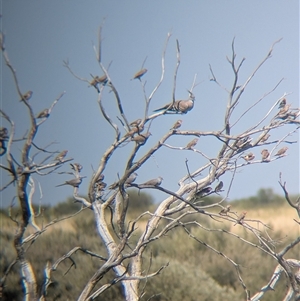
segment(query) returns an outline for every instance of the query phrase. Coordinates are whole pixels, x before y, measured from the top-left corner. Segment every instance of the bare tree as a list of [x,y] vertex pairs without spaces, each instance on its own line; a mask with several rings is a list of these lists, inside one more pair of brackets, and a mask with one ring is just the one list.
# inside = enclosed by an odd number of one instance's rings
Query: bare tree
[[[262,60],[249,75],[245,82],[240,83],[239,76],[244,60],[237,61],[233,39],[231,57],[227,59],[233,73],[232,85],[230,89],[223,87],[210,65],[211,80],[227,92],[228,98],[223,125],[218,131],[181,130],[181,119],[163,134],[159,140],[140,157],[140,149],[147,149],[151,123],[163,118],[168,114],[184,115],[193,109],[195,98],[194,89],[197,85],[197,80],[195,75],[186,99],[176,99],[177,74],[180,64],[180,43],[176,41],[177,62],[175,66],[172,101],[151,113],[149,107],[152,100],[165,78],[165,57],[171,34],[168,33],[161,60],[161,77],[149,96],[146,92],[144,79],[147,71],[144,67],[132,77],[140,81],[145,100],[144,116],[130,124],[123,108],[122,99],[109,74],[109,67],[102,63],[101,27],[98,36],[99,44],[94,49],[103,76],[92,76],[91,80],[80,77],[73,72],[68,62],[64,62],[66,68],[78,79],[94,87],[102,116],[114,130],[114,141],[99,158],[99,164],[89,182],[88,198],[78,195],[82,178],[81,173],[82,166],[78,163],[71,163],[71,172],[73,178],[60,185],[69,185],[73,192],[74,201],[82,203],[82,209],[75,214],[80,214],[84,209],[92,210],[100,239],[105,245],[107,254],[102,255],[77,247],[61,257],[55,263],[45,262],[45,277],[42,290],[37,289],[36,276],[28,259],[25,244],[37,240],[49,227],[60,221],[56,220],[40,228],[35,221],[35,213],[32,207],[32,197],[35,191],[35,182],[33,178],[35,174],[46,176],[72,160],[67,157],[67,150],[57,154],[45,148],[39,148],[34,142],[39,128],[50,118],[56,104],[64,94],[59,95],[50,108],[45,109],[36,116],[30,103],[31,91],[23,93],[20,89],[16,72],[8,57],[5,47],[3,34],[1,34],[1,47],[4,61],[12,73],[19,97],[30,117],[30,126],[25,136],[20,159],[14,158],[11,153],[15,143],[15,122],[1,109],[2,117],[10,124],[10,128],[1,128],[1,156],[6,156],[6,163],[1,165],[2,169],[12,176],[12,180],[2,186],[2,190],[15,183],[22,216],[16,222],[16,232],[14,236],[15,259],[6,270],[1,280],[2,288],[13,265],[19,264],[26,300],[45,300],[52,275],[61,262],[67,259],[73,260],[72,255],[78,251],[97,257],[104,263],[95,268],[93,276],[88,280],[77,300],[92,300],[116,283],[121,282],[124,290],[124,299],[132,301],[142,299],[145,290],[140,285],[141,280],[146,280],[159,274],[166,268],[168,264],[151,273],[143,267],[143,254],[152,242],[161,239],[169,232],[178,227],[182,227],[188,236],[230,262],[236,269],[237,275],[244,290],[246,300],[258,300],[275,286],[282,273],[288,276],[289,288],[284,300],[300,300],[300,260],[293,258],[286,258],[286,253],[300,242],[299,236],[279,252],[274,251],[272,237],[256,227],[257,223],[267,228],[261,221],[248,219],[246,212],[232,212],[230,205],[223,207],[238,170],[254,164],[261,164],[262,170],[265,165],[284,158],[287,148],[281,146],[294,141],[288,141],[287,137],[299,129],[300,108],[292,108],[286,93],[276,100],[267,112],[256,111],[261,117],[258,122],[237,133],[232,129],[253,111],[263,99],[277,89],[281,81],[275,84],[273,88],[236,117],[235,111],[243,100],[243,94],[254,77],[264,63],[271,58],[274,46],[281,40],[276,41]],[[240,266],[232,259],[194,235],[189,229],[190,224],[208,231],[221,231],[225,235],[232,236],[270,256],[278,265],[268,283],[262,287],[260,292],[251,295],[240,272]],[[179,187],[175,192],[165,189],[160,175],[141,184],[136,183],[137,171],[156,153],[163,148],[193,151],[206,160],[204,165],[191,168],[186,160],[186,174],[178,179]],[[127,216],[129,205],[128,188],[140,190],[145,189],[154,189],[162,191],[167,196],[163,201],[157,204],[154,212],[146,211],[130,221]],[[113,159],[117,150],[129,143],[132,150],[125,164],[125,170],[120,170],[118,181],[109,185],[103,181],[108,162]],[[206,205],[202,204],[203,198],[223,191],[223,183],[220,179],[226,173],[232,173],[231,182],[225,197],[216,203]],[[108,90],[113,93],[119,113],[118,124],[105,111],[103,90]],[[220,144],[216,155],[205,154],[197,146],[198,138],[205,139],[212,136]],[[196,221],[185,221],[188,216],[198,216],[210,220],[221,221],[219,229],[208,229]],[[240,226],[255,239],[255,243],[224,228],[228,224]],[[192,136],[191,141],[186,145],[175,147],[168,143],[169,137]],[[280,140],[271,140],[269,135],[278,128],[287,130]],[[287,191],[280,178],[280,184],[284,191],[287,201],[299,213],[299,200],[295,204],[289,199]],[[33,148],[46,155],[38,164],[32,152]],[[115,276],[110,283],[103,283],[103,278],[109,271],[113,271]],[[33,235],[25,236],[25,230],[29,223],[36,229]],[[146,227],[141,232],[137,230],[139,223],[147,217]],[[286,126],[291,124],[295,127],[289,131]],[[109,219],[107,212],[112,215]]]

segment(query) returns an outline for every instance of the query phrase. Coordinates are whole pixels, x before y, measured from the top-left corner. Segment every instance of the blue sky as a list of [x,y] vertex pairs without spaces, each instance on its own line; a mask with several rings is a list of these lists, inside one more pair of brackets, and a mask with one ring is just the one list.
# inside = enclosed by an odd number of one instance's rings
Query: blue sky
[[[151,110],[171,101],[173,77],[176,61],[176,38],[181,45],[181,63],[178,75],[176,98],[186,98],[195,73],[200,84],[194,90],[196,100],[194,109],[185,116],[167,116],[152,123],[149,146],[153,145],[171,126],[178,118],[183,120],[182,129],[216,130],[222,127],[227,94],[210,80],[209,64],[211,64],[218,79],[225,86],[230,88],[234,76],[225,56],[231,56],[231,43],[234,36],[238,61],[246,57],[239,81],[244,82],[267,53],[275,40],[284,39],[275,46],[272,58],[262,67],[244,94],[241,110],[267,93],[283,78],[285,79],[276,90],[263,101],[258,111],[252,113],[240,122],[236,130],[245,128],[260,117],[284,93],[292,93],[287,97],[293,108],[299,106],[299,1],[222,1],[131,1],[30,1],[1,1],[1,27],[6,36],[5,43],[10,60],[16,70],[22,91],[33,90],[31,102],[36,113],[49,106],[61,92],[66,91],[49,118],[39,129],[36,142],[40,146],[45,146],[52,142],[58,142],[50,147],[51,151],[68,149],[70,157],[84,166],[83,175],[87,176],[80,188],[80,193],[87,194],[88,180],[92,173],[91,165],[96,169],[103,153],[113,140],[111,127],[104,121],[98,108],[96,91],[85,83],[77,80],[63,66],[63,60],[68,59],[74,72],[82,77],[90,79],[90,74],[102,74],[93,52],[93,43],[97,43],[98,29],[105,19],[103,30],[103,61],[106,66],[112,61],[110,75],[119,92],[128,120],[134,120],[144,114],[144,101],[140,83],[129,79],[139,70],[145,58],[148,72],[145,76],[147,94],[151,92],[160,77],[161,55],[168,31],[173,33],[167,49],[165,80],[151,103]],[[278,175],[281,171],[291,193],[299,193],[299,144],[290,144],[287,156],[270,164],[259,164],[241,169],[236,175],[229,197],[233,199],[254,195],[259,188],[273,188],[275,192],[282,193],[278,184]],[[163,186],[175,191],[179,179],[186,174],[185,159],[189,160],[191,170],[195,169],[205,162],[199,155],[190,151],[181,152],[163,149],[138,171],[138,183],[161,175],[164,179]],[[1,72],[1,107],[17,124],[16,138],[24,134],[28,119],[24,105],[18,101],[18,97],[11,74],[2,59]],[[46,177],[33,177],[42,184],[44,204],[62,201],[71,194],[71,187],[54,187],[70,178],[66,175],[53,174]],[[124,161],[133,146],[129,144],[118,151],[109,164],[105,174],[108,184],[116,179],[118,173],[122,174]],[[201,137],[196,147],[210,157],[216,156],[219,145],[212,140]],[[103,101],[109,115],[117,122],[118,113],[112,93],[106,92]],[[11,187],[2,193],[1,199],[4,205],[10,202],[15,193],[15,188]],[[179,136],[168,141],[175,146],[185,146],[192,138]],[[281,138],[285,131],[280,129],[271,135],[276,139]],[[230,179],[229,174],[222,179],[227,189]],[[165,196],[150,190],[158,201]],[[299,134],[294,134],[287,140],[292,141],[299,140]],[[141,155],[145,153],[147,146],[141,148]],[[69,171],[67,165],[58,171]],[[39,201],[38,191],[33,199]],[[20,148],[14,154],[20,157]],[[8,179],[2,174],[2,183]],[[39,155],[36,160],[42,160],[43,156]],[[260,151],[255,149],[257,158]]]

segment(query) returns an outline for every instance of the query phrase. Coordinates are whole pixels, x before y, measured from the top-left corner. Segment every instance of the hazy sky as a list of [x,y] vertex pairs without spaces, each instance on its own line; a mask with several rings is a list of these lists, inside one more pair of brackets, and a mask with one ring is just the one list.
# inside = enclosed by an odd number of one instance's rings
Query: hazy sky
[[[49,106],[61,92],[67,91],[48,119],[39,129],[36,144],[42,147],[54,142],[48,149],[54,151],[69,149],[69,156],[84,166],[82,174],[87,176],[80,188],[80,194],[87,194],[88,180],[92,173],[91,165],[96,169],[103,153],[113,141],[113,130],[102,117],[97,102],[96,90],[73,77],[63,65],[63,61],[68,59],[74,72],[81,77],[90,79],[90,73],[102,75],[93,50],[93,43],[97,43],[98,29],[105,19],[103,30],[103,60],[106,67],[111,62],[110,75],[120,95],[128,119],[133,120],[144,115],[144,100],[140,82],[130,80],[135,72],[139,70],[145,58],[148,71],[144,78],[147,82],[146,91],[148,95],[159,81],[161,70],[161,56],[168,32],[173,33],[167,49],[165,80],[151,103],[152,110],[172,100],[173,76],[176,63],[176,38],[181,46],[181,63],[178,75],[176,98],[185,98],[196,73],[199,84],[194,90],[196,100],[194,110],[183,116],[167,116],[155,120],[150,127],[152,135],[148,142],[150,147],[165,134],[176,120],[183,119],[183,130],[218,130],[222,128],[227,96],[226,92],[210,81],[209,63],[222,85],[230,89],[234,76],[225,56],[231,56],[231,43],[234,36],[238,61],[246,57],[240,76],[240,84],[244,82],[267,54],[271,46],[277,39],[284,38],[275,47],[272,58],[266,62],[245,92],[237,112],[241,112],[251,104],[273,89],[280,79],[285,79],[274,92],[264,99],[259,108],[253,110],[239,122],[234,131],[245,129],[264,115],[276,100],[285,93],[290,93],[287,100],[294,107],[299,107],[299,4],[297,0],[283,1],[242,1],[238,0],[194,1],[91,1],[67,1],[55,0],[47,1],[15,0],[1,2],[1,27],[6,36],[5,43],[10,60],[16,70],[22,91],[33,90],[34,94],[30,101],[36,113]],[[278,175],[281,171],[291,193],[299,193],[299,144],[289,144],[288,156],[269,164],[258,164],[241,169],[236,175],[229,197],[233,199],[254,195],[259,188],[273,188],[275,192],[282,193],[278,184]],[[191,151],[177,151],[164,148],[139,170],[137,183],[159,176],[164,177],[163,186],[171,190],[176,190],[179,179],[186,174],[186,158],[192,171],[205,163],[203,157]],[[17,128],[16,137],[23,136],[29,121],[25,106],[19,102],[12,76],[2,59],[1,72],[1,107],[15,121]],[[54,187],[71,177],[55,173],[46,177],[33,177],[42,184],[44,204],[62,201],[73,192],[70,187]],[[105,171],[106,182],[113,182],[124,169],[124,162],[133,147],[131,143],[118,150]],[[196,148],[212,158],[216,155],[220,146],[215,140],[201,137]],[[110,117],[119,125],[114,96],[106,90],[103,102]],[[1,193],[2,205],[7,205],[15,194],[15,186]],[[167,142],[175,146],[185,146],[191,137],[175,136]],[[274,140],[296,127],[290,126],[285,130],[280,129],[271,134]],[[166,195],[149,190],[158,201]],[[291,142],[299,140],[299,134],[294,134],[286,139]],[[222,178],[227,190],[231,174]],[[34,160],[39,163],[44,157],[40,153]],[[20,148],[13,154],[20,161]],[[254,150],[255,156],[260,157],[260,147]],[[139,157],[144,154],[148,147],[143,146]],[[40,196],[37,191],[33,201],[38,202]],[[69,171],[69,164],[58,171]],[[2,172],[2,184],[8,180]]]

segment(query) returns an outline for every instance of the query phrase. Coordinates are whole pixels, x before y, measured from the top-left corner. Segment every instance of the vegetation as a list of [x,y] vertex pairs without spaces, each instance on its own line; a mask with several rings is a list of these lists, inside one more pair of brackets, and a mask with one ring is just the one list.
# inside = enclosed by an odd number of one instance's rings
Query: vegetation
[[[145,280],[142,284],[145,294],[144,299],[159,300],[241,300],[243,292],[236,274],[234,267],[221,256],[212,252],[204,246],[191,239],[184,239],[184,230],[179,227],[174,231],[170,232],[163,240],[158,240],[148,248],[145,258],[145,269],[154,270],[168,263],[169,267],[156,277]],[[26,246],[35,271],[38,276],[39,290],[43,284],[44,259],[52,263],[75,247],[79,246],[94,253],[105,254],[105,247],[98,238],[91,209],[85,211],[71,219],[67,219],[55,225],[40,238]],[[233,237],[229,238],[221,232],[208,232],[192,225],[189,229],[191,233],[217,249],[224,254],[230,254],[231,258],[240,264],[243,277],[247,283],[250,291],[259,291],[259,284],[268,282],[271,272],[275,267],[273,260],[263,252],[256,250]],[[279,249],[298,235],[298,226],[290,221],[297,216],[283,197],[273,193],[271,189],[261,189],[255,196],[231,202],[234,211],[247,206],[249,210],[249,217],[253,216],[258,217],[264,223],[270,226],[270,233],[276,243],[273,249]],[[78,250],[72,257],[57,268],[53,274],[51,286],[49,286],[47,298],[51,300],[75,300],[85,283],[86,279],[90,277],[93,266],[101,264],[101,260],[90,255],[82,256]],[[8,218],[8,209],[1,212],[1,218],[2,222],[0,264],[2,274],[15,257],[12,241],[14,224],[12,220]],[[55,219],[61,219],[78,211],[79,206],[70,199],[53,207],[45,207],[36,221],[46,224]],[[19,270],[15,265],[7,279],[2,300],[22,300],[23,296],[19,282]],[[128,220],[155,206],[150,196],[145,194],[139,195],[130,192],[131,211],[128,215]],[[263,300],[281,301],[286,291],[287,281],[283,277],[275,291],[266,296]],[[122,300],[122,290],[119,283],[95,300]],[[219,222],[213,221],[208,223],[197,216],[193,216],[196,220],[211,229],[217,229]],[[265,204],[261,197],[264,193],[270,195],[277,201]],[[245,232],[241,226],[230,226],[226,229],[239,233]],[[290,251],[289,256],[296,258],[300,254],[300,246]],[[105,282],[109,282],[112,277],[110,272],[105,278]],[[285,225],[284,229],[289,235],[285,236],[282,232],[281,225]],[[34,229],[29,226],[27,235],[34,233]],[[13,208],[12,215],[16,214],[18,208]]]

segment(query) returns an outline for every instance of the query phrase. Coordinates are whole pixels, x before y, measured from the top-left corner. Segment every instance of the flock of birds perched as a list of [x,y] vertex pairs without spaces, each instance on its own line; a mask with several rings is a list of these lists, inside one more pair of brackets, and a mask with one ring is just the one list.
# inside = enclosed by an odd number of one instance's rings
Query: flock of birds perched
[[[156,112],[163,112],[163,114],[171,113],[180,114],[185,114],[194,108],[195,95],[188,90],[189,95],[188,99],[182,100],[177,100],[169,103],[153,111]],[[126,133],[124,137],[130,137],[131,140],[141,145],[145,144],[151,133],[149,132],[143,133],[144,127],[142,119],[138,119],[130,123],[130,130]],[[295,120],[300,114],[300,109],[290,109],[291,104],[288,104],[284,97],[279,104],[279,110],[273,119],[278,119],[287,120],[285,119]],[[56,186],[57,187],[65,185],[69,185],[75,188],[78,188],[84,177],[78,175],[83,167],[78,163],[71,163],[71,167],[75,172],[76,177]],[[212,187],[207,187],[195,192],[195,197],[201,197],[222,191],[223,183],[221,180],[213,191]],[[9,134],[7,128],[3,127],[0,130],[0,147],[1,151],[0,155],[3,155],[6,151],[5,141],[9,139]],[[90,85],[95,87],[99,92],[98,84],[105,85],[108,81],[106,74],[101,77],[92,75],[93,79],[90,81]],[[161,185],[163,178],[159,177],[135,186],[142,187],[157,187]],[[104,178],[102,173],[95,182],[96,191],[103,192],[108,184],[103,182]],[[247,138],[240,139],[235,142],[235,147],[242,149],[251,146],[251,139]],[[138,175],[134,171],[124,183],[124,187],[129,187],[136,179]],[[50,114],[49,109],[45,109],[35,116],[37,119],[48,118]],[[270,152],[266,149],[261,150],[261,160],[265,162],[269,161]],[[54,161],[62,162],[69,151],[64,150],[55,157]],[[141,81],[141,77],[145,75],[148,70],[144,68],[137,72],[132,79],[137,79]],[[195,138],[186,145],[185,149],[193,150],[199,139]],[[28,91],[21,97],[20,101],[28,101],[33,95],[33,91]],[[256,155],[251,152],[242,157],[248,163],[254,159]],[[259,143],[264,143],[269,139],[270,134],[264,132],[260,138]],[[182,120],[177,120],[170,130],[175,131],[180,128],[182,124]],[[219,212],[220,215],[227,215],[230,211],[232,205],[228,205]],[[289,147],[282,147],[274,156],[284,156]],[[247,212],[242,212],[236,223],[242,223],[245,217]],[[116,189],[119,185],[119,181],[109,186],[109,189]]]

